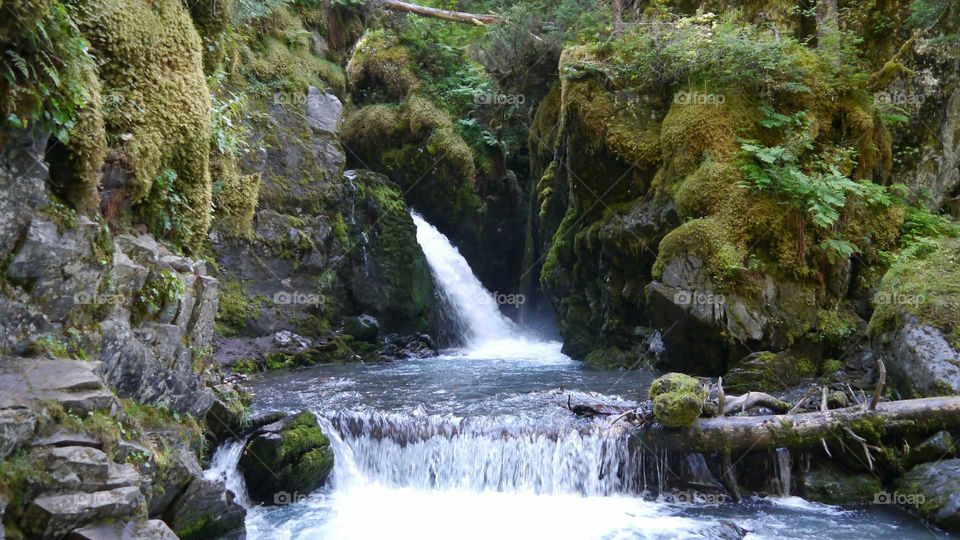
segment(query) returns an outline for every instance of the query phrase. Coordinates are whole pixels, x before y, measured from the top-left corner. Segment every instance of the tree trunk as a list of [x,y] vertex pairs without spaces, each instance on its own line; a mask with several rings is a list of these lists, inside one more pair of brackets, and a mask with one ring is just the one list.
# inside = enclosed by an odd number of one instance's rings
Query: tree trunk
[[646,429],[636,429],[632,435],[648,446],[694,452],[714,451],[722,448],[743,450],[781,448],[800,448],[817,446],[822,438],[828,440],[843,436],[845,428],[866,439],[875,439],[879,432],[884,438],[907,434],[931,434],[941,430],[960,428],[960,396],[927,398],[879,403],[874,411],[863,405],[826,411],[796,414],[707,418],[701,418],[688,428],[673,429],[656,426]]
[[622,15],[622,0],[612,0],[612,10],[614,26],[614,36],[619,37],[623,34],[624,26]]
[[381,4],[385,9],[441,19],[455,22],[473,24],[482,26],[488,24],[498,23],[502,21],[501,16],[490,14],[475,14],[438,9],[400,1],[398,0],[381,0]]

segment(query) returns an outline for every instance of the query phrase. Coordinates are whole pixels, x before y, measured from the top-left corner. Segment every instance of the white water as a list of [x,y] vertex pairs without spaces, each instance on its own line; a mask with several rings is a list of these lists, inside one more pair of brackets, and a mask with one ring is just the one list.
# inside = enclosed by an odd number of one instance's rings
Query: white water
[[487,291],[473,273],[467,261],[442,233],[428,223],[418,214],[411,212],[417,231],[417,240],[425,255],[440,292],[465,338],[469,346],[474,347],[496,341],[507,341],[516,336],[517,332],[512,322],[501,314],[493,295]]
[[204,479],[224,482],[226,488],[233,492],[238,503],[248,509],[251,505],[244,480],[237,467],[244,446],[244,442],[232,440],[218,448],[211,459],[210,467],[204,471]]

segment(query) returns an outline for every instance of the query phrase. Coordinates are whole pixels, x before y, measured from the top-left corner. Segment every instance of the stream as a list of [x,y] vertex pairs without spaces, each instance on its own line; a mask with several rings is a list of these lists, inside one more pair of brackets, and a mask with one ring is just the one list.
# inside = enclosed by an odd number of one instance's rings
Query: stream
[[[612,424],[608,418],[578,419],[565,408],[566,402],[631,406],[644,399],[652,372],[594,370],[561,354],[561,343],[530,338],[507,319],[453,246],[438,231],[414,214],[419,240],[442,295],[464,338],[464,345],[435,357],[382,364],[326,365],[301,370],[267,373],[250,380],[253,412],[314,410],[331,441],[337,461],[328,486],[310,494],[290,493],[285,505],[252,507],[246,520],[249,539],[369,539],[392,538],[442,539],[553,538],[559,539],[736,538],[735,527],[747,530],[749,538],[852,538],[891,539],[938,537],[918,521],[892,506],[835,507],[806,501],[782,489],[776,495],[734,502],[723,496],[662,491],[682,476],[708,485],[717,483],[699,456],[686,456],[682,472],[652,450],[632,447],[623,424]],[[232,490],[246,493],[235,467],[242,446],[237,442],[219,448],[208,476],[224,476]],[[785,450],[780,455],[782,484],[789,485],[790,455]]]

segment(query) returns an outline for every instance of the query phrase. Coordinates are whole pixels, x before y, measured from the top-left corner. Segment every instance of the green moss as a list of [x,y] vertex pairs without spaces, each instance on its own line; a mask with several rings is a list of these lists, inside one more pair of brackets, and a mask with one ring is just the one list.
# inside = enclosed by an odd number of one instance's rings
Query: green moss
[[251,320],[256,320],[259,316],[261,306],[258,300],[246,294],[241,283],[237,280],[227,279],[222,284],[219,301],[219,306],[216,318],[216,329],[218,334],[226,337],[241,335]]
[[232,154],[216,152],[211,157],[211,175],[213,183],[213,199],[217,226],[228,235],[250,239],[253,235],[252,225],[258,202],[260,174],[240,175],[236,158]]
[[593,367],[605,369],[613,369],[617,368],[626,369],[641,367],[639,363],[641,358],[631,352],[622,350],[616,347],[609,347],[611,348],[596,349],[590,352],[584,359],[585,364]]
[[56,224],[59,233],[62,234],[66,231],[76,229],[77,225],[77,212],[72,208],[65,204],[57,196],[51,196],[48,204],[41,209],[41,213],[45,215]]
[[230,365],[230,368],[233,372],[243,374],[251,374],[259,372],[260,370],[259,366],[255,360],[248,358],[243,358],[236,361]]
[[680,373],[669,373],[654,380],[649,390],[649,396],[653,401],[654,413],[658,422],[667,427],[685,427],[691,425],[701,415],[704,402],[708,395],[707,389],[696,378]]
[[129,196],[146,222],[154,221],[159,214],[172,212],[170,198],[153,193],[153,184],[160,171],[168,169],[176,173],[175,191],[183,203],[180,209],[184,225],[170,241],[196,249],[205,237],[210,224],[211,188],[208,159],[210,135],[210,96],[204,77],[201,56],[201,42],[188,12],[181,2],[170,0],[151,2],[144,0],[70,0],[69,4],[80,28],[91,44],[93,53],[100,61],[100,80],[102,84],[103,116],[111,147],[122,153],[132,175]]
[[383,30],[370,30],[361,38],[347,67],[347,74],[349,82],[354,91],[365,95],[371,99],[380,98],[384,101],[402,102],[410,92],[419,88],[421,84],[411,67],[410,53],[394,37],[390,36]]
[[927,249],[909,251],[900,256],[885,275],[874,298],[874,311],[868,326],[868,332],[871,337],[877,338],[899,327],[907,314],[915,316],[920,322],[942,330],[954,348],[960,349],[960,265],[960,239],[948,238],[931,243]]
[[818,323],[816,332],[819,340],[835,347],[840,347],[856,341],[861,334],[863,323],[859,316],[851,310],[845,309],[820,309],[818,313]]
[[662,279],[666,266],[676,258],[694,254],[702,260],[715,283],[722,285],[731,282],[743,268],[743,256],[739,248],[731,242],[724,227],[714,218],[702,218],[689,221],[667,234],[660,243],[657,260],[652,270],[653,276],[657,279]]
[[787,388],[800,383],[801,379],[815,376],[817,372],[817,365],[807,357],[794,355],[786,352],[779,353],[767,352],[763,352],[750,355],[736,364],[724,377],[724,386],[732,393],[743,393],[751,391],[760,391],[771,392]]

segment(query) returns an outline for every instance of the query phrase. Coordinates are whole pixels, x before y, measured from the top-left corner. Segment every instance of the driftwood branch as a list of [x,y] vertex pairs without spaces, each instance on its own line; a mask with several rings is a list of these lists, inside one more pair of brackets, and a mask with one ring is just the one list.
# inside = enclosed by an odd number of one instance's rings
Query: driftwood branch
[[872,399],[869,406],[869,410],[876,410],[878,404],[886,384],[886,370],[885,365],[880,354],[876,355],[876,365],[878,382]]
[[900,435],[934,433],[939,430],[960,428],[960,396],[950,396],[878,403],[875,411],[859,405],[840,409],[788,415],[741,416],[699,419],[689,428],[673,429],[655,425],[647,429],[636,429],[632,434],[645,444],[663,448],[673,448],[694,452],[714,451],[719,448],[742,449],[801,448],[817,446],[822,439],[849,436],[844,427],[866,440],[870,434],[863,428],[879,427],[885,437],[895,437]]
[[480,26],[502,22],[502,17],[492,14],[476,14],[460,12],[428,7],[397,0],[381,0],[380,4],[384,9],[414,14],[421,16],[436,18],[454,22],[472,24]]
[[791,408],[791,404],[776,398],[768,394],[760,392],[749,392],[740,396],[733,396],[723,401],[719,406],[723,412],[722,416],[733,413],[743,412],[754,407],[765,407],[773,411],[780,413],[788,412]]

